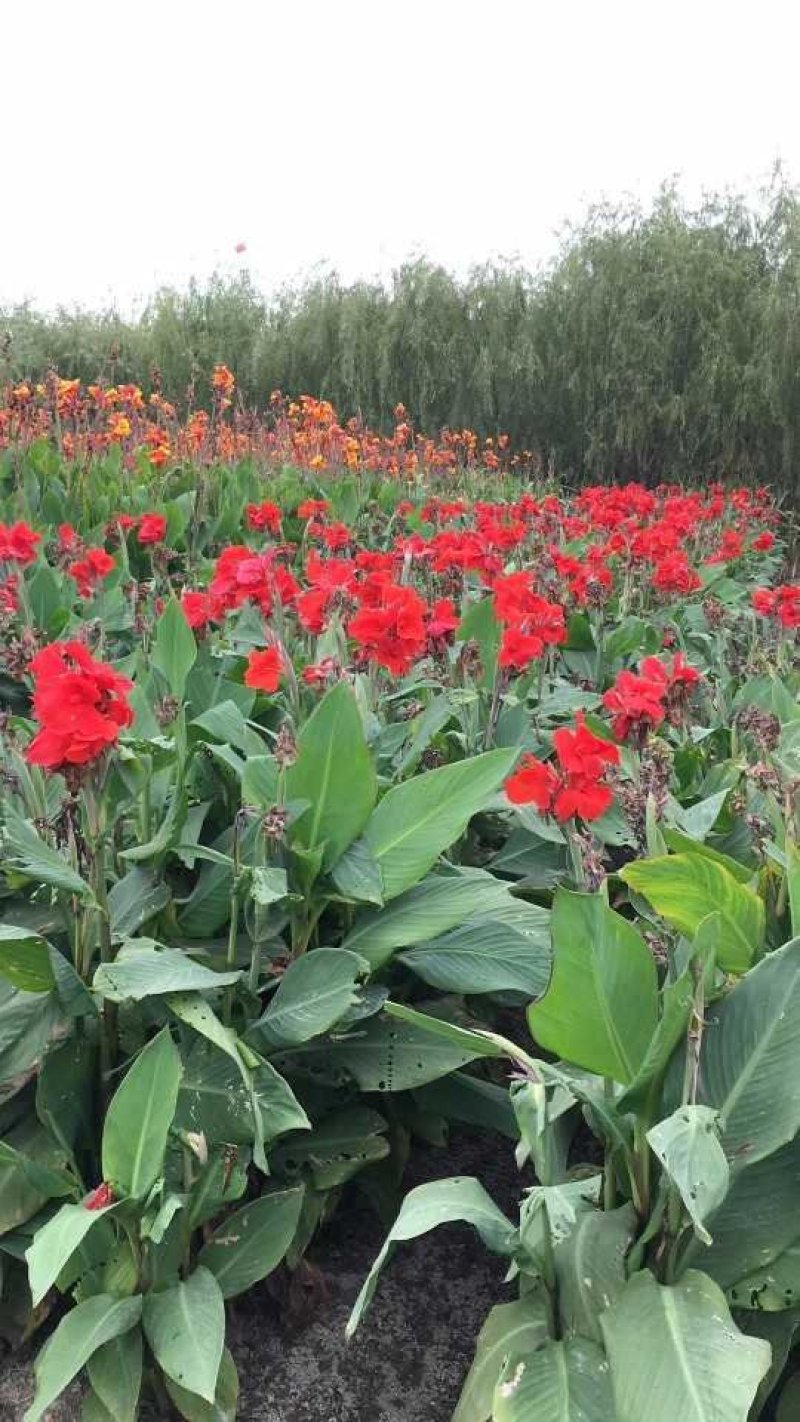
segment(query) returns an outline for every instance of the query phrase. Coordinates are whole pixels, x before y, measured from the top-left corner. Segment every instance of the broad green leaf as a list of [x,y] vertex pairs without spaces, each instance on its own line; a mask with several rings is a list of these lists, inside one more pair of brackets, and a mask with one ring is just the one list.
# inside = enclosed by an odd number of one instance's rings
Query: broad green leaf
[[681,809],[678,821],[681,830],[693,840],[702,842],[713,828],[730,792],[728,787],[690,807]]
[[691,853],[710,860],[726,870],[739,882],[746,884],[753,879],[754,870],[703,842],[695,841],[689,836],[674,828],[663,824],[662,831],[667,847],[675,853]]
[[496,661],[501,639],[501,628],[494,614],[493,601],[490,597],[485,597],[468,606],[457,629],[457,638],[459,642],[472,641],[477,643],[480,654],[481,669],[477,684],[490,688],[495,677]]
[[611,1368],[617,1422],[721,1422],[746,1422],[760,1381],[770,1367],[770,1345],[737,1331],[720,1288],[704,1274],[691,1269],[676,1285],[663,1286],[646,1270],[632,1276],[618,1301],[600,1319]]
[[165,1027],[143,1049],[115,1092],[106,1115],[102,1141],[103,1179],[113,1186],[119,1195],[143,1199],[162,1171],[169,1129],[174,1116],[182,1073],[181,1060],[168,1031]]
[[213,1404],[224,1345],[225,1311],[223,1295],[215,1277],[206,1267],[198,1266],[186,1281],[159,1292],[150,1292],[145,1296],[142,1317],[145,1335],[158,1363],[165,1373],[182,1387]]
[[752,1310],[768,1315],[797,1307],[800,1302],[800,1240],[779,1254],[769,1262],[738,1279],[729,1291],[729,1302],[739,1310]]
[[480,869],[466,869],[453,873],[433,873],[382,909],[360,913],[343,946],[364,956],[374,972],[388,962],[396,950],[434,939],[479,914],[489,915],[495,907],[520,904],[510,896],[508,885]]
[[345,949],[319,948],[308,953],[292,962],[280,980],[278,988],[265,1013],[249,1030],[248,1037],[259,1049],[268,1052],[282,1047],[298,1045],[325,1032],[336,1023],[355,1000],[356,979],[365,970],[361,958]]
[[328,692],[299,732],[297,760],[286,770],[286,793],[289,800],[308,800],[311,806],[295,823],[293,835],[299,845],[308,850],[325,844],[323,868],[329,870],[364,829],[374,805],[377,791],[374,766],[365,740],[357,704],[351,688],[344,682],[339,682]]
[[263,1195],[227,1217],[203,1247],[198,1257],[198,1263],[208,1269],[215,1276],[224,1297],[229,1298],[244,1292],[272,1272],[284,1257],[292,1243],[301,1213],[304,1191],[301,1186],[287,1190],[276,1191]]
[[268,1063],[261,1063],[252,1070],[252,1094],[242,1079],[241,1071],[228,1056],[206,1041],[199,1039],[186,1054],[175,1119],[176,1126],[189,1131],[202,1132],[210,1143],[227,1143],[243,1146],[252,1143],[257,1134],[254,1113],[257,1108],[262,1116],[261,1131],[265,1140],[269,1141],[289,1131],[309,1129],[308,1119],[285,1079]]
[[590,1209],[579,1212],[571,1232],[554,1248],[554,1262],[558,1287],[559,1311],[565,1336],[578,1335],[602,1343],[599,1315],[620,1296],[626,1281],[625,1256],[637,1232],[637,1217],[631,1204],[609,1211]]
[[93,897],[89,884],[71,868],[66,858],[46,844],[32,825],[15,811],[9,803],[3,809],[0,837],[3,864],[30,879],[62,889],[90,901]]
[[337,889],[345,898],[360,902],[371,903],[379,906],[383,905],[383,883],[380,867],[372,855],[367,843],[362,837],[349,847],[345,854],[337,861],[332,870],[332,877]]
[[723,1203],[709,1218],[708,1227],[714,1243],[706,1248],[694,1238],[689,1241],[681,1264],[700,1268],[731,1293],[732,1302],[740,1302],[733,1292],[742,1280],[766,1267],[800,1241],[800,1224],[797,1217],[797,1201],[800,1196],[800,1135],[779,1150],[733,1175],[728,1193]]
[[234,1029],[225,1026],[204,999],[193,993],[170,995],[166,1000],[168,1008],[183,1022],[227,1055],[233,1061],[249,1089],[250,1078],[244,1057],[251,1055],[246,1047],[241,1043]]
[[791,917],[792,931],[795,936],[800,936],[800,853],[795,843],[787,837],[786,846],[786,873],[788,881],[788,893]]
[[552,980],[544,997],[528,1009],[528,1021],[535,1040],[549,1051],[595,1073],[626,1084],[633,1080],[645,1057],[657,1022],[657,985],[654,961],[645,943],[630,923],[610,909],[603,895],[576,894],[560,888],[555,897],[552,915],[554,962]]
[[107,1294],[99,1294],[80,1303],[68,1312],[41,1350],[35,1362],[36,1389],[33,1402],[25,1413],[24,1422],[39,1422],[50,1406],[97,1350],[114,1338],[126,1333],[136,1325],[142,1312],[141,1295],[118,1300]]
[[170,1397],[182,1417],[188,1422],[236,1422],[239,1391],[239,1379],[233,1358],[227,1347],[223,1352],[213,1405],[208,1403],[194,1393],[182,1388],[171,1377],[165,1376],[165,1384]]
[[279,902],[287,896],[288,890],[287,873],[285,869],[275,866],[254,867],[251,874],[250,885],[250,893],[254,901],[263,907]]
[[135,1422],[139,1414],[138,1404],[142,1378],[142,1360],[143,1350],[141,1329],[135,1328],[107,1342],[93,1354],[87,1365],[88,1374],[94,1392],[115,1422]]
[[507,991],[522,993],[531,998],[540,996],[547,987],[551,969],[550,914],[546,909],[509,898],[507,902],[492,913],[476,917],[448,934],[398,955],[401,961],[426,982],[441,991],[468,995]]
[[[788,1308],[779,1313],[768,1313],[757,1311],[739,1312],[733,1316],[742,1332],[762,1339],[768,1343],[772,1351],[771,1367],[760,1383],[749,1417],[749,1422],[753,1422],[765,1415],[764,1410],[784,1370],[800,1321],[800,1314],[796,1308]],[[795,1422],[800,1413],[795,1413]]]
[[691,971],[687,968],[675,981],[664,986],[660,994],[660,1011],[657,1025],[644,1057],[633,1079],[618,1102],[620,1111],[643,1112],[659,1092],[673,1054],[687,1033],[694,998],[695,986]]
[[474,1358],[451,1422],[490,1422],[495,1387],[506,1359],[535,1352],[549,1338],[545,1304],[534,1292],[513,1302],[494,1306],[486,1318],[478,1337]]
[[44,938],[23,928],[0,924],[0,974],[17,988],[27,992],[45,992],[53,988],[55,981],[51,964],[49,946]]
[[224,987],[239,981],[243,974],[239,970],[220,972],[207,968],[179,949],[163,948],[148,939],[131,939],[122,948],[113,962],[101,964],[94,973],[93,988],[105,998],[117,1002],[128,1000],[138,1001],[148,997],[188,991],[207,991]]
[[49,1200],[74,1195],[75,1179],[64,1170],[65,1153],[31,1114],[7,1132],[0,1144],[0,1236],[27,1222]]
[[390,901],[417,883],[449,846],[463,834],[472,816],[480,811],[510,773],[518,756],[517,748],[487,752],[479,756],[418,775],[390,789],[384,796],[371,816],[365,832],[367,844],[382,873],[385,899]]
[[796,1371],[790,1375],[782,1386],[775,1416],[775,1422],[796,1422],[800,1415],[800,1371]]
[[487,1248],[498,1254],[508,1256],[512,1254],[518,1239],[517,1232],[477,1180],[471,1176],[433,1182],[416,1187],[406,1196],[398,1216],[381,1249],[359,1294],[347,1325],[347,1337],[355,1332],[375,1293],[381,1271],[397,1243],[418,1237],[445,1223],[464,1222],[476,1229]]
[[275,756],[248,756],[242,775],[241,785],[242,797],[245,803],[268,809],[277,804],[278,798],[279,772]]
[[114,1205],[92,1211],[78,1204],[64,1204],[52,1217],[35,1232],[32,1243],[26,1252],[32,1301],[35,1307],[39,1304],[52,1286],[72,1255],[79,1247],[88,1233],[108,1212]]
[[764,904],[755,892],[736,880],[724,867],[708,857],[692,853],[681,853],[630,863],[621,869],[618,874],[633,890],[647,898],[659,914],[689,938],[693,937],[703,919],[713,912],[719,912],[721,919],[721,931],[717,963],[725,972],[742,973],[749,967],[763,944],[765,923]]
[[708,1217],[723,1201],[729,1187],[729,1166],[719,1139],[717,1113],[707,1106],[685,1105],[649,1130],[646,1139],[677,1189],[692,1220],[697,1236],[706,1244],[713,1242],[705,1223]]
[[107,896],[113,941],[123,940],[137,933],[146,922],[160,912],[170,902],[170,889],[152,871],[136,866],[115,883]]
[[800,937],[767,956],[740,981],[728,995],[708,1009],[703,1041],[700,1082],[702,1100],[720,1113],[723,1146],[734,1170],[763,1158],[791,1140],[800,1129]]
[[[532,1354],[509,1358],[496,1387],[492,1414],[493,1422],[618,1422],[614,1411],[608,1365],[601,1347],[590,1340],[575,1338],[566,1342],[550,1341]],[[638,1422],[650,1421],[650,1414],[643,1414]]]
[[292,1136],[278,1146],[271,1157],[271,1164],[278,1173],[290,1179],[297,1179],[308,1170],[315,1189],[322,1191],[332,1189],[344,1183],[366,1166],[385,1158],[390,1149],[386,1134],[387,1122],[376,1112],[364,1106],[354,1106],[331,1114],[311,1130]]
[[171,596],[157,622],[151,654],[151,662],[164,676],[174,697],[181,701],[184,695],[187,678],[197,657],[197,647],[194,635],[177,600]]
[[96,1045],[88,1036],[73,1036],[58,1046],[49,1050],[45,1056],[38,1075],[36,1093],[36,1109],[38,1117],[71,1157],[77,1145],[80,1149],[91,1147],[94,1129],[95,1089],[97,1052]]

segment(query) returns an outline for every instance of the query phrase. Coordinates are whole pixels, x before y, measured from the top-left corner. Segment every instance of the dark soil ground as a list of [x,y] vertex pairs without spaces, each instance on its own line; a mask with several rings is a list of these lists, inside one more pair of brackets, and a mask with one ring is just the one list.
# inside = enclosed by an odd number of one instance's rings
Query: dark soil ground
[[[309,1256],[319,1273],[312,1317],[304,1325],[287,1323],[288,1311],[263,1287],[237,1305],[230,1322],[230,1342],[241,1380],[239,1416],[243,1422],[449,1422],[469,1365],[478,1330],[491,1304],[513,1296],[503,1284],[504,1262],[487,1252],[476,1235],[466,1227],[448,1226],[398,1248],[384,1274],[370,1312],[352,1343],[345,1343],[344,1331],[350,1308],[382,1242],[385,1231],[354,1190],[330,1226],[318,1237]],[[463,1136],[445,1150],[423,1149],[408,1170],[406,1185],[455,1174],[477,1175],[513,1220],[521,1187],[509,1142],[485,1136],[478,1140]],[[31,1397],[31,1354],[26,1352],[4,1360],[0,1380],[0,1422],[19,1422]],[[80,1392],[76,1387],[50,1412],[51,1422],[76,1422],[80,1417]]]

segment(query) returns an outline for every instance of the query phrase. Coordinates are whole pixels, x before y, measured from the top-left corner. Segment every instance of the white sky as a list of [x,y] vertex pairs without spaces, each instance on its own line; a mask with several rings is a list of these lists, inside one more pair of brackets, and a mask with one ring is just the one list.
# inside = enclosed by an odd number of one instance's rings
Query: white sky
[[794,0],[548,0],[235,0],[136,0],[132,5],[93,0],[0,0],[3,129],[0,192],[0,302],[130,304],[160,283],[248,266],[264,290],[324,261],[348,278],[384,273],[406,256],[423,252],[459,270],[491,256],[519,256],[533,265],[552,251],[560,224],[580,215],[587,201],[633,193],[648,199],[664,178],[677,173],[690,197],[707,188],[757,186],[780,156],[792,178],[800,178],[800,109],[797,74],[800,9]]

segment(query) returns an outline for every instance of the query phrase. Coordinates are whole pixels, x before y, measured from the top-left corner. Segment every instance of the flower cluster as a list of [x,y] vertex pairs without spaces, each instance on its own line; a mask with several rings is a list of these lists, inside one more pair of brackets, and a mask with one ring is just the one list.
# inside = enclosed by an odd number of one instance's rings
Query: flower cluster
[[539,760],[531,755],[525,756],[520,766],[505,784],[506,795],[513,804],[534,804],[542,814],[555,816],[561,823],[577,816],[588,822],[598,819],[610,808],[614,793],[605,780],[607,768],[619,764],[620,754],[617,746],[595,735],[586,725],[582,714],[577,714],[575,731],[563,727],[552,735],[558,766]]
[[26,749],[26,760],[49,770],[62,770],[70,766],[85,766],[95,761],[117,742],[120,730],[133,724],[133,713],[127,698],[133,684],[105,664],[93,658],[83,643],[75,641],[51,643],[36,654],[29,665],[34,684],[33,710],[40,728]]
[[687,663],[682,653],[677,652],[669,665],[656,657],[645,658],[640,665],[638,674],[628,670],[621,671],[614,684],[603,696],[603,704],[612,714],[612,732],[618,741],[632,740],[641,744],[650,730],[660,725],[666,718],[675,723],[679,721],[692,688],[701,680],[699,672]]

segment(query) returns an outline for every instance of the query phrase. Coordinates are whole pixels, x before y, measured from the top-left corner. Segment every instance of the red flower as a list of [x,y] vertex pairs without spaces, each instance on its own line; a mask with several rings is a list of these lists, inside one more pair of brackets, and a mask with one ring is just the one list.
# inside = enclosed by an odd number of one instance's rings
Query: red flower
[[574,816],[590,821],[599,818],[610,807],[614,794],[604,780],[606,768],[619,763],[619,752],[616,746],[594,735],[585,725],[583,716],[578,714],[575,730],[563,728],[555,732],[553,738],[559,769],[530,756],[524,758],[519,770],[506,782],[505,790],[512,803],[534,803],[542,814],[553,814],[561,823]]
[[702,585],[702,581],[698,574],[690,566],[684,554],[676,552],[666,556],[658,562],[652,577],[652,585],[658,591],[665,594],[678,594],[687,595],[699,589]]
[[722,534],[720,546],[716,552],[706,560],[707,564],[712,565],[724,563],[738,559],[743,554],[744,540],[742,535],[736,531],[729,529]]
[[329,681],[337,677],[340,669],[335,659],[331,657],[327,657],[317,664],[309,664],[302,670],[302,680],[307,685],[315,687],[322,687]]
[[300,519],[309,520],[325,514],[329,509],[329,503],[325,500],[320,500],[308,499],[301,503],[297,509],[297,515]]
[[0,524],[0,561],[13,562],[22,565],[27,565],[35,560],[37,546],[42,536],[21,521],[11,525]]
[[360,592],[363,605],[347,626],[348,635],[358,644],[363,655],[366,659],[384,667],[394,675],[405,675],[418,657],[424,654],[426,647],[425,602],[413,588],[390,583],[366,584]]
[[184,589],[181,595],[181,607],[185,618],[190,628],[197,630],[204,628],[212,617],[212,604],[209,594],[201,591]]
[[96,586],[115,569],[115,560],[103,549],[93,548],[88,550],[84,558],[76,561],[69,565],[67,571],[77,584],[79,595],[84,598],[90,597]]
[[756,588],[751,595],[751,603],[755,611],[760,615],[766,617],[774,615],[777,609],[778,599],[776,590],[766,588]]
[[280,507],[271,501],[264,501],[259,504],[249,503],[246,508],[247,521],[250,528],[256,530],[265,530],[275,536],[279,535],[281,530],[282,516]]
[[439,645],[450,641],[459,624],[459,618],[451,599],[443,598],[436,601],[429,610],[427,617],[427,634],[430,644]]
[[73,553],[80,547],[81,540],[76,530],[69,523],[64,523],[58,526],[58,548],[59,552],[64,554]]
[[85,1197],[82,1203],[85,1209],[92,1211],[104,1209],[115,1202],[115,1196],[112,1187],[108,1184],[103,1182]]
[[334,551],[346,548],[353,540],[353,536],[344,523],[336,522],[325,526],[321,530],[321,536],[325,545],[329,550]]
[[658,678],[637,675],[628,669],[619,674],[613,687],[605,693],[602,699],[604,706],[613,713],[612,731],[618,741],[627,740],[634,731],[640,739],[649,728],[660,725],[666,714],[664,700],[667,689],[666,674]]
[[162,542],[165,536],[167,527],[167,518],[162,515],[151,513],[142,516],[138,522],[137,538],[139,543],[143,545],[150,545]]
[[33,710],[41,728],[25,750],[28,762],[53,770],[92,763],[117,742],[120,730],[133,722],[133,712],[126,697],[133,684],[105,664],[95,660],[84,645],[78,642],[64,642],[47,645],[32,660],[30,669],[34,680]]
[[769,552],[775,546],[775,536],[772,532],[764,531],[753,540],[751,547],[753,551],[764,552]]
[[276,646],[271,646],[262,651],[254,651],[250,653],[244,677],[245,686],[273,695],[278,689],[284,668],[284,660],[280,649]]
[[532,662],[540,657],[544,650],[544,643],[538,634],[528,634],[516,627],[507,627],[503,631],[498,660],[500,666],[520,672],[524,671]]

